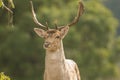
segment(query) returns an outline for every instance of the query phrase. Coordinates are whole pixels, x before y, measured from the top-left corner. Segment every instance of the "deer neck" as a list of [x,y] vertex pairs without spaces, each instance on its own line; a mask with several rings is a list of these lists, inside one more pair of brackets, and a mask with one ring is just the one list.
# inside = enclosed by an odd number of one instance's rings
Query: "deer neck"
[[65,71],[65,57],[63,48],[63,44],[61,40],[61,47],[57,50],[54,52],[52,52],[46,51],[45,64],[45,73],[47,74],[47,78],[50,80],[65,80],[63,79],[64,77],[63,78]]

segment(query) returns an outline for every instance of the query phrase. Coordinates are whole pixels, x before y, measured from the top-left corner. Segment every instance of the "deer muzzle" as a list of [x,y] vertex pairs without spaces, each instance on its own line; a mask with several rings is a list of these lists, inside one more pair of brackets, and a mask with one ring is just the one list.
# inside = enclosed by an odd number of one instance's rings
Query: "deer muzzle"
[[48,48],[50,44],[50,42],[45,42],[44,44],[44,48]]

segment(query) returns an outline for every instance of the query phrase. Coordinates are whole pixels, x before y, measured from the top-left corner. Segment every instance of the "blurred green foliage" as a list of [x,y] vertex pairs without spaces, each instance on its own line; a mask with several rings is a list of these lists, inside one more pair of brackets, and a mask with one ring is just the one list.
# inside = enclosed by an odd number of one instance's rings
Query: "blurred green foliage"
[[[14,7],[15,9],[15,6],[13,2],[13,0],[8,0],[8,1],[13,9]],[[0,0],[0,7],[4,7],[4,0]]]
[[2,5],[2,0],[0,0],[0,8]]
[[10,80],[9,76],[6,76],[2,71],[0,74],[0,80]]
[[[70,58],[76,61],[79,67],[81,75],[82,80],[118,80],[118,75],[120,75],[119,71],[118,70],[117,62],[120,57],[119,55],[118,57],[119,51],[119,45],[120,40],[116,38],[116,31],[118,24],[118,22],[114,17],[111,11],[106,8],[102,4],[99,0],[86,0],[84,1],[85,9],[85,13],[80,19],[79,23],[78,23],[74,26],[70,28],[70,30],[68,34],[63,41],[64,43],[65,53],[67,58]],[[16,8],[12,11],[14,11],[14,22],[13,20],[14,26],[12,27],[7,25],[7,14],[4,10],[0,12],[0,71],[7,73],[11,76],[12,76],[14,80],[42,80],[44,71],[44,63],[45,51],[42,47],[43,41],[44,40],[40,38],[34,33],[33,28],[36,27],[36,26],[32,19],[31,9],[30,7],[29,0],[22,1],[18,0],[13,1],[15,2]],[[49,27],[54,28],[54,22],[57,20],[59,26],[64,25],[68,23],[73,20],[76,15],[77,11],[78,4],[78,0],[59,0],[61,1],[55,0],[34,0],[33,2],[37,16],[40,22],[44,25],[47,20]]]

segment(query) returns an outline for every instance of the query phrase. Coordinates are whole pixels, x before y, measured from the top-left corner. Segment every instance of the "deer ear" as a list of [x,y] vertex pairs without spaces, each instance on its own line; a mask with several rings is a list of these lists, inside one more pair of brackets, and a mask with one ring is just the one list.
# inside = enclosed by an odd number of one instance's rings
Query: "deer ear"
[[63,27],[60,31],[61,31],[61,38],[63,39],[66,35],[68,33],[69,27],[70,26],[65,26],[67,27]]
[[43,38],[45,35],[45,31],[43,29],[35,28],[34,29],[34,30],[38,36],[39,36]]

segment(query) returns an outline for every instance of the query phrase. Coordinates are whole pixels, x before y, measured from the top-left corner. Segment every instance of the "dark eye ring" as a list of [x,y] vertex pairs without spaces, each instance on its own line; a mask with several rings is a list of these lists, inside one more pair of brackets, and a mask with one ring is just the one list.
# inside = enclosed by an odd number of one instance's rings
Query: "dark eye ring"
[[60,38],[60,36],[56,36],[56,38]]

